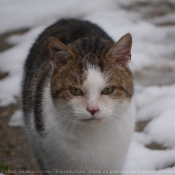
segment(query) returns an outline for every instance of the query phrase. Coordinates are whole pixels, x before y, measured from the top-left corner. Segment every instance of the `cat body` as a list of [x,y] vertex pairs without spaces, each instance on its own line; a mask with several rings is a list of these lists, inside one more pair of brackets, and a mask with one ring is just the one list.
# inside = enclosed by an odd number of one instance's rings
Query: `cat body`
[[[76,174],[82,174],[77,172],[83,171],[89,174],[104,174],[111,171],[120,172],[123,166],[131,137],[134,129],[135,115],[135,106],[133,100],[133,87],[132,74],[128,67],[132,40],[130,34],[126,34],[116,43],[98,26],[87,21],[72,19],[62,19],[45,30],[38,38],[31,49],[25,64],[23,86],[22,99],[25,126],[27,135],[32,148],[42,169],[51,171],[51,174],[58,174],[62,171],[70,170]],[[70,172],[64,172],[64,174],[70,174]]]

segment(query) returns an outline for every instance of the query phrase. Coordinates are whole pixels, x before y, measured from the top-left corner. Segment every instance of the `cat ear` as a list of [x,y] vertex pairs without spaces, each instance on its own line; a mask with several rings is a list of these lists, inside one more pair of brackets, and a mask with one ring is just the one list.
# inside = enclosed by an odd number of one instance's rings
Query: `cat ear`
[[49,50],[52,63],[55,68],[58,68],[64,65],[66,65],[66,64],[68,60],[68,58],[69,58],[74,55],[71,50],[60,41],[57,39],[53,37],[49,37]]
[[131,52],[132,42],[132,38],[131,34],[128,33],[126,34],[119,39],[112,47],[108,52],[107,55],[107,57],[109,57],[115,60],[115,62],[116,62],[121,65],[125,67],[127,67],[131,59]]

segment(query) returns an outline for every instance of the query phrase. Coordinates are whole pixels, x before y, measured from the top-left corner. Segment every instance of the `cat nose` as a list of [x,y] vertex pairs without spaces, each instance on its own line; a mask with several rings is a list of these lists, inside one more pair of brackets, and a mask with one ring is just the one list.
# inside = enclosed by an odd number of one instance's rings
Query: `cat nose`
[[88,107],[86,108],[88,112],[90,112],[93,116],[98,110],[99,112],[99,110],[98,106],[97,108],[90,108]]

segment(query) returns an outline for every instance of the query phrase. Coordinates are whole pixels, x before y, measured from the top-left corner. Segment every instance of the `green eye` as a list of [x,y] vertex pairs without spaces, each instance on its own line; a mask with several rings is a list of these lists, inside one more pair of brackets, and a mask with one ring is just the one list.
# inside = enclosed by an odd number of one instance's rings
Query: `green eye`
[[115,88],[113,87],[115,86],[110,86],[112,87],[108,87],[104,89],[103,90],[101,93],[101,94],[108,95],[113,93]]
[[83,95],[83,92],[79,89],[74,87],[70,87],[70,91],[72,95],[77,96]]

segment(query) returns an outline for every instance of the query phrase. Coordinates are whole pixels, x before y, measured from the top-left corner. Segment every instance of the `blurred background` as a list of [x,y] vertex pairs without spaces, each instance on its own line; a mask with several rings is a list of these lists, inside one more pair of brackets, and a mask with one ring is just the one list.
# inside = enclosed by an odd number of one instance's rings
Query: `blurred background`
[[[174,135],[175,131],[175,0],[169,0],[90,0],[86,1],[78,0],[40,0],[36,1],[32,0],[28,1],[18,0],[19,1],[7,0],[0,0],[0,173],[3,170],[38,170],[39,168],[28,146],[24,131],[22,127],[22,119],[20,107],[20,85],[23,72],[23,65],[30,48],[38,35],[48,26],[54,22],[62,18],[77,18],[92,21],[100,26],[116,41],[123,35],[128,32],[132,34],[133,39],[132,56],[130,67],[133,73],[135,85],[135,99],[137,107],[137,113],[136,117],[137,123],[136,128],[126,162],[125,169],[128,173],[143,174],[143,171],[155,171],[152,173],[157,174],[165,172],[164,174],[175,174],[175,139]],[[18,174],[14,172],[10,174]]]

